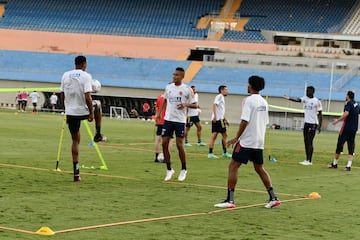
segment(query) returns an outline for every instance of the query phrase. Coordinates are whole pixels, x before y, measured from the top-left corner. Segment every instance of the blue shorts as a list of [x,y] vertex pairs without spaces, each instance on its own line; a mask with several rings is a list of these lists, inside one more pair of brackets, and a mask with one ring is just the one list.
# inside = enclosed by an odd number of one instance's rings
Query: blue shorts
[[176,137],[183,138],[185,133],[185,123],[174,122],[165,120],[165,122],[162,129],[162,132],[161,136],[164,137],[173,137],[174,131]]
[[263,149],[261,149],[245,148],[240,146],[239,142],[237,142],[235,146],[233,151],[232,158],[233,160],[243,164],[247,164],[249,160],[257,164],[262,165],[263,163]]

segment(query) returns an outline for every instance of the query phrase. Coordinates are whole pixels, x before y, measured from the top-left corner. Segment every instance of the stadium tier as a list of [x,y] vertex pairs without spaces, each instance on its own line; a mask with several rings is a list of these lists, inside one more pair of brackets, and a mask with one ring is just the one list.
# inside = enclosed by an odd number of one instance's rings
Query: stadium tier
[[[316,87],[318,98],[327,99],[331,80],[335,83],[343,74],[335,74],[331,75],[330,71],[326,73],[282,70],[266,70],[251,68],[217,67],[203,66],[193,79],[189,84],[196,85],[200,92],[205,92],[216,93],[218,85],[223,84],[228,85],[230,93],[235,94],[247,94],[246,90],[247,78],[251,75],[258,75],[263,76],[266,80],[266,88],[263,93],[269,96],[280,97],[285,94],[295,96],[303,96],[305,86],[312,85]],[[190,61],[174,60],[166,60],[96,56],[88,55],[88,72],[92,74],[93,78],[98,79],[102,84],[102,86],[129,88],[157,89],[162,90],[172,79],[172,74],[174,69],[179,66],[186,69],[190,66]],[[68,70],[73,69],[73,60],[75,55],[69,54],[10,51],[2,50],[0,53],[0,79],[42,82],[59,83],[63,72]],[[360,76],[356,75],[340,89],[332,93],[332,100],[343,100],[343,91],[350,89],[360,89]]]

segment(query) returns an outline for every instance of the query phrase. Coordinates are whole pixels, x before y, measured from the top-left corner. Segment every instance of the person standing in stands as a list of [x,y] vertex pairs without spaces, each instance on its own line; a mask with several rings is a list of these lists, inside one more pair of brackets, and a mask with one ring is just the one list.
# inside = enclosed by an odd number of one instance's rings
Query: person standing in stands
[[81,121],[87,119],[87,121],[92,122],[94,118],[93,106],[91,94],[93,90],[91,82],[92,78],[90,74],[85,71],[87,66],[86,56],[77,56],[75,59],[75,69],[64,73],[61,80],[61,100],[65,107],[65,112],[67,119],[66,119],[72,140],[72,149],[73,171],[74,182],[80,181],[79,158],[80,130]]
[[219,132],[222,136],[222,146],[223,152],[222,156],[226,158],[231,158],[231,154],[228,153],[227,150],[226,142],[227,138],[227,130],[226,126],[230,126],[230,123],[226,120],[225,115],[225,98],[228,94],[228,88],[224,85],[222,85],[218,87],[218,89],[219,94],[215,97],[213,104],[213,110],[211,120],[212,118],[212,134],[210,138],[208,158],[218,158],[217,156],[213,154],[213,150],[216,138]]
[[355,100],[355,95],[353,91],[348,91],[346,97],[346,105],[344,106],[344,110],[342,116],[338,118],[333,121],[333,125],[336,125],[338,122],[343,121],[338,137],[337,145],[333,162],[327,166],[328,168],[332,168],[336,169],[338,166],[338,161],[344,145],[347,141],[348,153],[348,161],[346,167],[343,169],[346,171],[351,171],[351,168],[354,154],[355,146],[355,141],[356,133],[358,129],[358,122],[359,118],[360,108],[358,104]]
[[321,101],[314,96],[315,90],[314,86],[308,86],[306,90],[306,96],[299,98],[292,98],[288,96],[284,96],[285,99],[295,102],[302,102],[304,105],[304,122],[303,133],[306,156],[306,160],[298,163],[305,166],[312,165],[312,157],[314,148],[313,146],[313,142],[316,132],[320,133],[322,124],[322,106]]
[[[192,146],[188,141],[188,133],[193,125],[195,125],[196,126],[197,132],[196,131],[198,141],[197,144],[199,146],[206,146],[206,144],[202,142],[201,135],[202,127],[201,122],[199,116],[201,111],[199,106],[199,108],[189,108],[188,111],[188,115],[186,124],[185,139],[185,146]],[[195,101],[199,104],[199,100],[197,90],[195,86],[191,86],[192,89],[194,93],[195,99]]]
[[163,111],[166,111],[164,119],[165,119],[164,125],[162,131],[162,147],[167,170],[166,174],[165,181],[169,181],[175,172],[171,166],[171,158],[169,150],[169,143],[175,131],[176,141],[176,145],[181,163],[181,170],[177,180],[184,181],[187,175],[186,156],[184,145],[184,140],[185,128],[187,113],[187,108],[197,108],[198,104],[195,100],[193,90],[182,82],[185,75],[185,70],[179,66],[173,73],[173,82],[167,85],[165,89],[164,96],[165,98],[164,103],[156,117],[159,119]]

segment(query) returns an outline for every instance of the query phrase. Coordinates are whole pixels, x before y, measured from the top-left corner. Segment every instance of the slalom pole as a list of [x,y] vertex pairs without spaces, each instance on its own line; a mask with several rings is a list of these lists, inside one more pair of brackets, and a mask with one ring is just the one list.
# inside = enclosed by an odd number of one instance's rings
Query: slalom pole
[[56,162],[56,166],[55,170],[57,171],[61,171],[60,167],[59,169],[59,164],[61,156],[61,152],[63,139],[64,131],[66,123],[66,116],[64,113],[64,116],[61,130],[60,135],[59,143],[58,148]]
[[[277,162],[277,160],[273,157],[271,155],[271,149],[270,136],[270,132],[271,128],[269,123],[269,128],[265,131],[267,131],[267,146],[269,155],[268,158],[270,162]],[[268,103],[268,96],[266,96],[266,100]]]
[[102,155],[99,148],[97,143],[93,141],[94,136],[93,135],[89,126],[88,122],[86,121],[87,120],[83,121],[87,131],[91,139],[93,147],[94,146],[97,153],[102,163],[102,166],[100,166],[100,169],[104,170],[108,170],[108,168]]

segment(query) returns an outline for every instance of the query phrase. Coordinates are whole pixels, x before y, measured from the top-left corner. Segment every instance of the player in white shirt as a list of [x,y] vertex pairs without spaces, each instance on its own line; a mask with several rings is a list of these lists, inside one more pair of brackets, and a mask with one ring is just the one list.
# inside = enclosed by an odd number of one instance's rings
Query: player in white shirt
[[238,175],[238,168],[243,164],[247,164],[249,160],[252,162],[255,170],[261,179],[269,195],[269,202],[264,206],[267,208],[272,208],[281,204],[280,200],[275,195],[269,175],[263,166],[263,154],[266,126],[269,122],[268,113],[268,105],[266,101],[259,93],[265,86],[265,82],[263,78],[258,76],[251,76],[248,80],[248,92],[250,95],[243,100],[243,106],[239,128],[235,137],[227,142],[227,146],[233,145],[235,144],[232,156],[228,169],[228,184],[227,197],[224,202],[214,205],[215,207],[228,208],[235,208],[234,196]]
[[[192,146],[188,141],[188,134],[192,126],[195,125],[197,130],[197,132],[196,132],[198,140],[197,145],[200,146],[206,146],[206,144],[202,142],[201,134],[202,128],[201,122],[199,116],[201,111],[199,106],[199,108],[188,108],[188,115],[186,124],[185,139],[185,146]],[[191,86],[191,90],[192,89],[194,93],[194,97],[195,101],[199,104],[199,100],[197,90],[195,86]]]
[[230,123],[226,120],[225,115],[225,95],[226,97],[228,93],[228,89],[225,85],[221,85],[217,88],[219,93],[215,98],[213,103],[212,112],[212,117],[211,115],[212,123],[212,134],[210,138],[208,158],[218,158],[217,156],[213,154],[213,150],[216,138],[217,138],[219,132],[222,136],[222,144],[223,152],[222,156],[226,158],[230,158],[231,156],[232,155],[227,152],[226,142],[227,138],[227,130],[226,126],[230,126]]
[[284,96],[285,99],[295,102],[302,102],[304,106],[304,123],[303,132],[305,149],[306,155],[306,159],[299,163],[306,166],[308,165],[312,165],[312,157],[314,148],[313,147],[313,142],[317,129],[320,134],[322,123],[322,106],[321,101],[314,96],[315,90],[314,86],[308,86],[306,90],[306,96],[299,98],[292,98],[288,96]]
[[32,114],[37,114],[37,106],[38,100],[40,97],[40,95],[35,91],[34,91],[28,96],[32,99],[33,111],[32,109]]
[[56,106],[58,99],[58,98],[55,92],[53,92],[53,93],[50,97],[50,102],[53,113],[55,113]]
[[175,69],[173,76],[173,82],[166,86],[164,94],[164,103],[161,108],[156,117],[160,118],[162,112],[166,110],[165,117],[164,116],[165,122],[162,131],[162,145],[164,157],[164,161],[166,164],[167,169],[165,181],[169,181],[175,172],[171,166],[169,147],[169,142],[175,131],[176,141],[176,145],[178,150],[182,168],[178,177],[178,181],[184,181],[187,173],[186,160],[186,155],[184,147],[184,141],[185,127],[187,115],[187,108],[197,108],[198,105],[194,98],[194,94],[191,88],[182,82],[185,72],[183,68],[179,67]]
[[64,73],[61,80],[61,100],[64,104],[68,127],[70,131],[72,139],[72,153],[74,177],[74,181],[80,181],[80,173],[78,164],[79,156],[80,130],[80,125],[82,120],[86,119],[90,122],[92,122],[94,118],[94,114],[91,95],[92,89],[91,81],[92,79],[90,74],[85,71],[87,64],[85,56],[77,56],[75,59],[75,69]]

